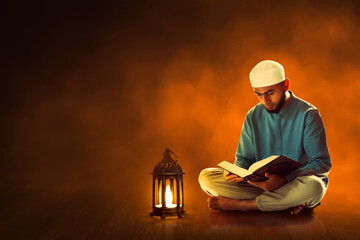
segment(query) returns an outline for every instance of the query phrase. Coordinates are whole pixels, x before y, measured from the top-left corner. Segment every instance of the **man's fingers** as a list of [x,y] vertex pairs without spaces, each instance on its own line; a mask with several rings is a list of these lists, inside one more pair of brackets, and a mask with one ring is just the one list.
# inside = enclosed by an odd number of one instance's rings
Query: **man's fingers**
[[242,179],[238,177],[233,178],[229,179],[230,182],[238,182],[242,181]]
[[229,180],[237,177],[239,176],[232,174],[230,174],[226,176],[227,177],[225,178]]
[[227,181],[232,182],[240,182],[244,180],[240,177],[236,175],[233,174],[227,177],[226,178]]

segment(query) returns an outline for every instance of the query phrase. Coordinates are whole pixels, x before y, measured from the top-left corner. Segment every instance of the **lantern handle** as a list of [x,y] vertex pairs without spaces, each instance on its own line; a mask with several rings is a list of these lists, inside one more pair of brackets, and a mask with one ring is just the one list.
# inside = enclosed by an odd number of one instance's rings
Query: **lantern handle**
[[172,153],[175,157],[176,159],[175,160],[177,163],[177,155],[172,151],[168,148],[166,148],[166,149],[163,155],[164,155],[164,159],[168,158],[171,159],[172,159],[170,153]]

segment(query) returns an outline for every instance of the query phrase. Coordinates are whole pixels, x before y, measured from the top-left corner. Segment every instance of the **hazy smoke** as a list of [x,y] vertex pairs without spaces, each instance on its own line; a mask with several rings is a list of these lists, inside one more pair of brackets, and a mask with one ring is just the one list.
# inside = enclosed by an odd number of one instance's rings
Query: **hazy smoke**
[[[7,104],[3,127],[8,140],[4,140],[5,171],[11,182],[34,191],[44,191],[50,194],[64,194],[83,188],[96,188],[115,196],[129,195],[149,201],[152,168],[161,160],[163,151],[169,147],[178,154],[179,161],[185,172],[185,190],[191,200],[201,191],[196,182],[199,171],[204,168],[214,166],[221,160],[233,160],[242,124],[247,111],[258,102],[248,83],[248,73],[257,62],[266,59],[275,60],[283,64],[293,92],[299,97],[309,101],[319,109],[327,131],[328,143],[334,167],[331,173],[329,195],[344,194],[349,190],[348,183],[357,184],[353,177],[360,169],[355,156],[359,155],[360,119],[356,93],[360,87],[359,54],[359,18],[355,13],[358,6],[353,3],[327,1],[294,3],[275,1],[235,1],[227,3],[216,1],[172,2],[155,5],[108,4],[99,9],[89,5],[87,13],[77,17],[78,6],[68,18],[61,18],[53,28],[44,23],[48,17],[54,23],[56,18],[48,13],[36,20],[35,29],[27,36],[26,22],[14,22],[13,28],[22,26],[13,40],[26,35],[25,45],[11,54],[9,49],[10,68],[6,71],[8,82],[5,87],[12,92],[6,95],[11,101]],[[53,9],[55,16],[60,16],[67,8],[57,11]],[[24,48],[28,49],[28,55],[19,54]]]

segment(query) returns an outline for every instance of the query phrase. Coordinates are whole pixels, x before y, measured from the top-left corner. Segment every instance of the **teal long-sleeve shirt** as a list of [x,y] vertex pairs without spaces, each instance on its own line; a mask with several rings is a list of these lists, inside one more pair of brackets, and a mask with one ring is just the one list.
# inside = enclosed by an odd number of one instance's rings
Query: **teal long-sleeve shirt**
[[277,113],[269,113],[260,103],[253,107],[247,114],[242,129],[235,157],[235,164],[246,169],[253,163],[273,155],[284,155],[292,159],[301,163],[302,167],[285,176],[289,182],[299,176],[314,175],[320,177],[324,182],[327,187],[328,181],[327,176],[331,167],[331,161],[327,145],[324,126],[319,112],[314,106],[299,98],[289,91],[291,95],[288,104]]

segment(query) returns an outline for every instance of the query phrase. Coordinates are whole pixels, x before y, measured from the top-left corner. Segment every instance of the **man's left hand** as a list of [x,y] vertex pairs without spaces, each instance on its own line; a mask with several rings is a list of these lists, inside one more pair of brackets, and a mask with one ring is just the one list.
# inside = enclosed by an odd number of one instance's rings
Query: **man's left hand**
[[265,175],[268,179],[264,181],[258,182],[250,182],[249,180],[249,183],[257,187],[261,188],[266,191],[273,191],[279,188],[288,182],[286,178],[276,174],[265,173]]

